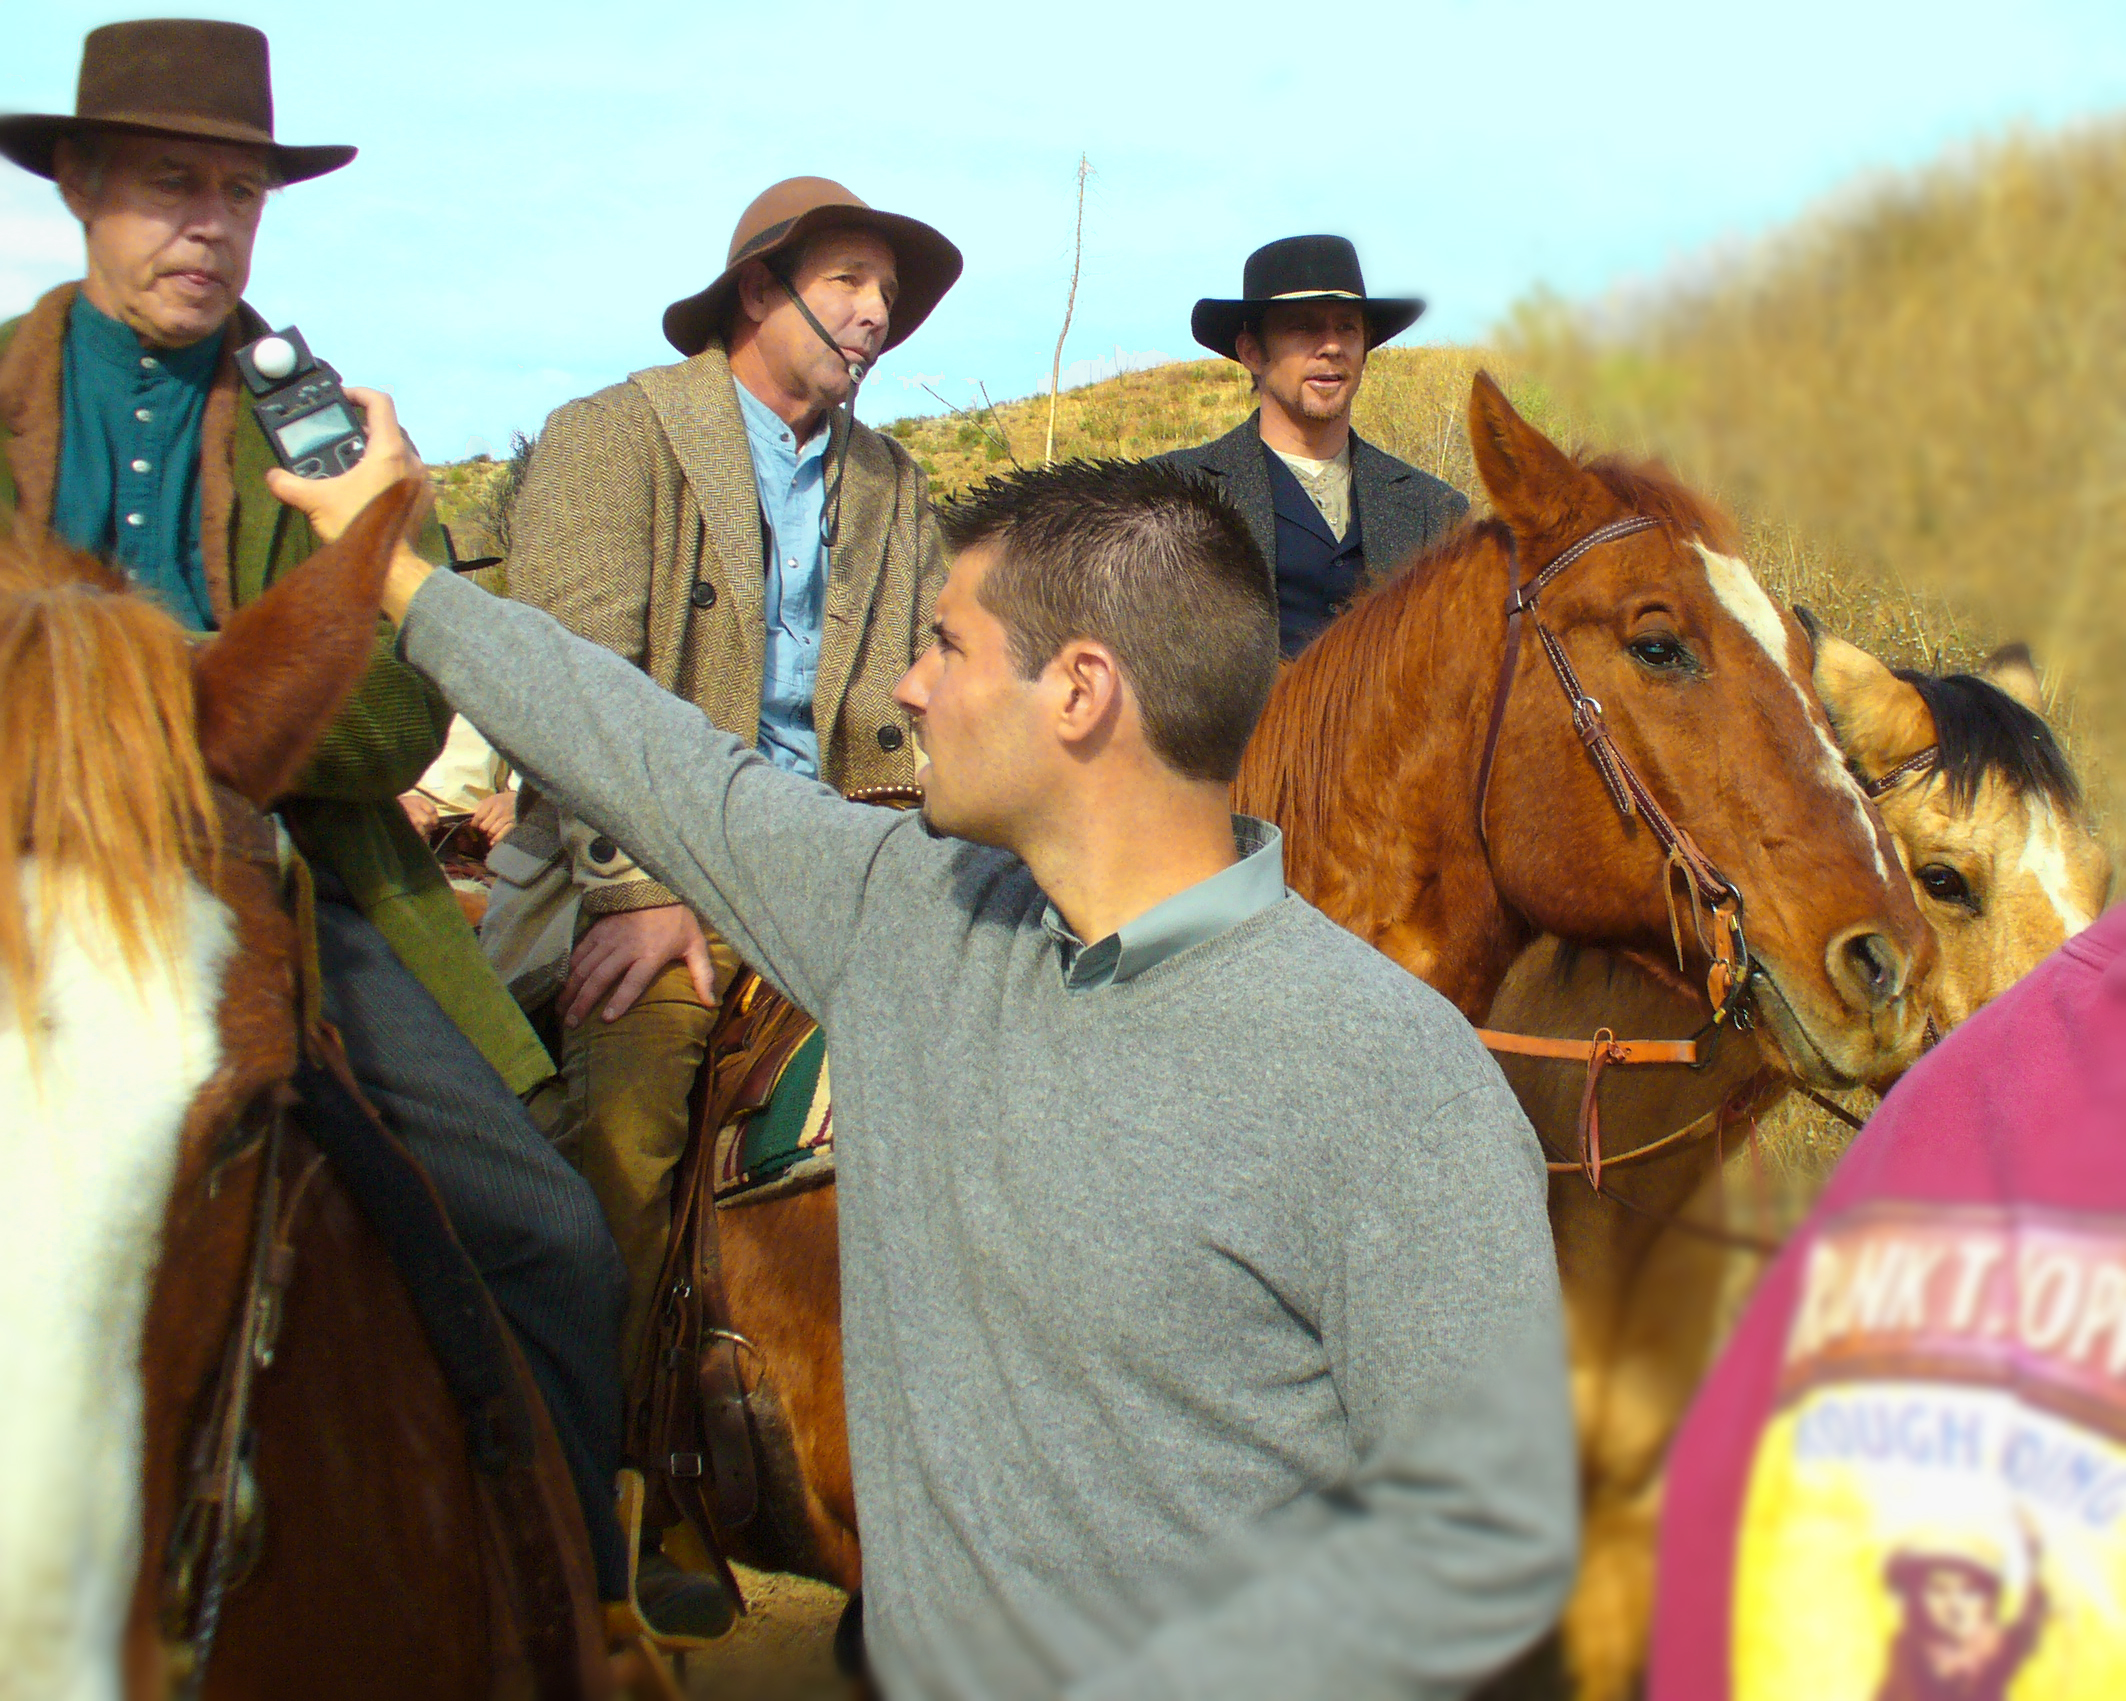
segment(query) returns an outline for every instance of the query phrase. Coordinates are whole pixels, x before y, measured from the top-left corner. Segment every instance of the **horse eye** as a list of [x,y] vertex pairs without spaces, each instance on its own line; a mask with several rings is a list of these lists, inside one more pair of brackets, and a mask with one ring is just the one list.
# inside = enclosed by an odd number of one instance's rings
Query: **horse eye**
[[1672,637],[1655,635],[1637,638],[1628,646],[1631,654],[1644,665],[1657,669],[1674,669],[1688,666],[1691,654],[1680,641]]
[[1925,865],[1918,870],[1917,877],[1929,896],[1946,903],[1953,903],[1977,913],[1979,907],[1964,877],[1954,868],[1946,864],[1934,863]]

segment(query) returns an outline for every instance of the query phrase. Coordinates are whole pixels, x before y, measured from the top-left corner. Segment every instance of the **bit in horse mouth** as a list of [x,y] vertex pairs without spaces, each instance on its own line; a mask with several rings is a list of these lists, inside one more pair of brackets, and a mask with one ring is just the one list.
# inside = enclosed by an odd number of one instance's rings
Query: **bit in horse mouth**
[[[1753,1009],[1762,1019],[1774,1043],[1792,1065],[1797,1078],[1816,1086],[1848,1091],[1866,1083],[1838,1067],[1817,1043],[1768,968],[1760,962],[1754,962],[1748,980],[1751,995],[1744,1009]],[[1789,1041],[1789,1035],[1797,1037],[1807,1057],[1797,1055],[1797,1048]],[[1771,994],[1769,1003],[1762,997],[1759,987]]]

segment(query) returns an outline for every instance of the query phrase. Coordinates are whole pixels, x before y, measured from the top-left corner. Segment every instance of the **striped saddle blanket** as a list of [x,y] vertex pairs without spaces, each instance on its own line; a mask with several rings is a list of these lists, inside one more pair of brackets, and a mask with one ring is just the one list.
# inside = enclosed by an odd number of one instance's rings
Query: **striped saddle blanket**
[[704,1072],[712,1084],[711,1108],[714,1119],[713,1193],[718,1206],[758,1202],[832,1180],[834,1165],[830,1077],[824,1034],[815,1023],[748,970],[731,987]]

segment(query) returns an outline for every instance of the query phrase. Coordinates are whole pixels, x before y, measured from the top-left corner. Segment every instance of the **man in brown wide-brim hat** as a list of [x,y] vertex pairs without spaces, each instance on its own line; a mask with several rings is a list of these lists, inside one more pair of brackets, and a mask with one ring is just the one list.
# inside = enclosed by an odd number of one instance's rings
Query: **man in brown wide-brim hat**
[[[319,546],[308,520],[273,498],[274,454],[247,401],[233,351],[270,328],[242,299],[268,190],[346,166],[353,146],[289,146],[276,138],[266,36],[242,24],[151,19],[99,28],[86,38],[74,113],[0,116],[0,154],[55,183],[85,232],[86,272],[0,328],[0,508],[116,564],[185,626],[209,632],[307,559]],[[381,639],[366,676],[277,812],[314,874],[322,1002],[370,1099],[438,1185],[456,1232],[523,1346],[577,1481],[606,1598],[624,1593],[626,1556],[612,1502],[621,1435],[616,1345],[622,1273],[595,1199],[519,1101],[553,1078],[553,1063],[483,955],[439,867],[395,800],[437,756],[451,714]],[[423,552],[444,559],[442,536],[431,527]]]
[[[923,324],[961,272],[960,251],[928,223],[873,208],[839,182],[800,176],[765,189],[739,216],[722,271],[664,313],[664,334],[685,360],[649,369],[554,411],[537,442],[513,518],[509,590],[625,658],[781,767],[842,790],[912,783],[918,763],[909,721],[891,690],[929,639],[932,606],[946,569],[924,475],[900,443],[855,421],[853,400],[863,372]],[[736,958],[695,913],[632,861],[625,833],[605,835],[548,802],[524,805],[482,937],[528,1003],[556,996],[577,1159],[600,1196],[628,1267],[627,1361],[640,1353],[669,1222],[671,1174],[686,1144],[688,1093]],[[558,927],[546,901],[565,866],[575,921]]]

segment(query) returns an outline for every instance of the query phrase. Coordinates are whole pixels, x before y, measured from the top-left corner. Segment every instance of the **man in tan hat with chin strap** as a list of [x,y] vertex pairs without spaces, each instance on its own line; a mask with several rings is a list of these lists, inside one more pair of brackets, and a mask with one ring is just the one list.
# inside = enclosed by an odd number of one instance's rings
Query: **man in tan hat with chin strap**
[[[783,768],[843,790],[912,782],[917,764],[909,720],[890,692],[923,647],[945,563],[923,476],[902,446],[853,419],[859,374],[920,326],[960,273],[960,252],[927,224],[872,209],[841,184],[806,176],[771,186],[741,214],[723,273],[664,315],[666,337],[685,357],[558,408],[538,441],[513,521],[510,592],[627,659]],[[581,906],[566,982],[557,996],[577,1160],[600,1196],[630,1272],[626,1360],[639,1351],[669,1220],[670,1177],[687,1139],[687,1099],[714,1013],[737,960],[685,905],[633,865],[624,846],[545,804],[526,808],[516,846],[567,860]],[[506,960],[515,950],[501,915],[489,923],[490,952]]]
[[[270,328],[241,299],[268,190],[341,168],[355,156],[352,146],[290,146],[275,140],[266,37],[245,25],[156,19],[99,28],[85,42],[75,114],[0,117],[0,153],[51,180],[84,228],[87,272],[0,329],[0,507],[120,566],[185,626],[211,631],[318,549],[309,521],[274,500],[275,455],[246,402],[233,351]],[[437,754],[451,713],[380,637],[369,671],[278,813],[314,873],[323,1003],[368,1097],[437,1183],[457,1234],[516,1333],[552,1414],[583,1503],[604,1596],[624,1593],[626,1556],[612,1502],[621,1428],[615,1345],[622,1294],[621,1267],[590,1189],[546,1141],[518,1098],[554,1074],[545,1051],[484,958],[439,868],[396,801]]]

